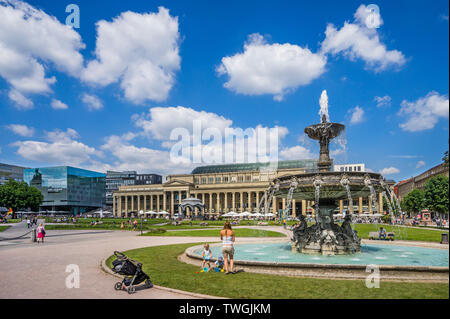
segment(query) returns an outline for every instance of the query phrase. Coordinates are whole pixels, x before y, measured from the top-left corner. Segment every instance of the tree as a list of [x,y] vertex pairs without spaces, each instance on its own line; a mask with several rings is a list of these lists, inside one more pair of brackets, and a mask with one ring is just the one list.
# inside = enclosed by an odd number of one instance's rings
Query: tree
[[421,211],[421,210],[425,208],[425,194],[424,190],[418,189],[414,189],[414,190],[410,192],[403,198],[401,202],[401,206],[403,210],[409,213],[417,213]]
[[449,161],[448,154],[449,156],[449,152],[448,150],[444,152],[444,155],[442,159],[446,165],[447,166],[449,166]]
[[37,188],[28,186],[27,182],[18,182],[13,180],[9,180],[9,181],[0,187],[0,206],[3,206],[9,209],[10,207],[15,212],[21,209],[25,209],[29,208],[35,211],[39,210],[39,206],[43,201],[43,196]]
[[425,188],[424,192],[425,198],[425,203],[426,207],[432,211],[436,212],[440,214],[448,212],[449,198],[449,178],[441,175],[430,178],[425,184]]

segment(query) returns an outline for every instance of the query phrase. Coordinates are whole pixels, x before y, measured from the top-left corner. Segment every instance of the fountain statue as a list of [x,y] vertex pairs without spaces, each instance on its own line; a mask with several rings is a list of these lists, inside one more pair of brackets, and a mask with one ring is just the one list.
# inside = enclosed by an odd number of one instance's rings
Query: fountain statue
[[[352,229],[351,223],[353,211],[353,198],[360,197],[370,197],[372,204],[372,213],[374,213],[378,206],[376,202],[377,192],[383,194],[388,201],[390,214],[392,210],[390,203],[395,198],[381,175],[377,173],[359,172],[337,172],[331,171],[331,161],[329,153],[329,144],[331,140],[339,136],[346,128],[343,124],[327,122],[329,118],[327,105],[322,106],[322,100],[328,101],[325,93],[325,99],[321,98],[321,123],[316,124],[306,127],[304,131],[310,138],[320,141],[320,153],[317,172],[285,176],[279,178],[273,181],[265,196],[266,201],[265,210],[268,211],[273,196],[286,198],[287,206],[284,214],[290,215],[292,199],[314,201],[315,223],[308,227],[304,215],[299,215],[300,225],[294,228],[293,232],[292,245],[293,250],[302,253],[309,253],[327,255],[349,254],[361,251],[361,243],[356,231]],[[336,224],[333,216],[339,200],[348,200],[349,208],[341,225]]]

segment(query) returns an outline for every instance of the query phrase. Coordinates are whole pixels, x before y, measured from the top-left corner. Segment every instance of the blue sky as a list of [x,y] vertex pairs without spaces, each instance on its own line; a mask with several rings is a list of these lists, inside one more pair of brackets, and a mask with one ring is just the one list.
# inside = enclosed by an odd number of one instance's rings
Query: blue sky
[[[169,158],[171,130],[180,126],[191,130],[193,119],[200,119],[204,125],[219,128],[282,128],[278,147],[281,159],[313,158],[318,156],[317,142],[304,140],[303,128],[319,121],[319,98],[323,90],[327,90],[329,115],[332,121],[346,124],[346,151],[333,144],[335,163],[365,163],[367,168],[396,180],[406,179],[440,163],[444,151],[448,149],[449,10],[447,1],[376,1],[380,12],[367,11],[369,3],[354,1],[156,1],[32,1],[24,2],[0,0],[0,75],[0,162],[33,167],[59,165],[69,165],[102,171],[109,169],[127,169],[165,174],[189,172],[197,163],[173,163]],[[80,10],[80,28],[70,28],[64,25],[69,14],[64,11],[69,3],[76,3]],[[367,25],[366,12],[371,12],[375,27]]]

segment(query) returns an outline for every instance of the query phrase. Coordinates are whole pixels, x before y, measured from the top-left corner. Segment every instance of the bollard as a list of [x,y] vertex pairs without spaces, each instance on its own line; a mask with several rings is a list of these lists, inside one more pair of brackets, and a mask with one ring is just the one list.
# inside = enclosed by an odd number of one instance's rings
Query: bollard
[[37,229],[32,229],[31,232],[31,242],[35,242],[37,241],[36,230]]

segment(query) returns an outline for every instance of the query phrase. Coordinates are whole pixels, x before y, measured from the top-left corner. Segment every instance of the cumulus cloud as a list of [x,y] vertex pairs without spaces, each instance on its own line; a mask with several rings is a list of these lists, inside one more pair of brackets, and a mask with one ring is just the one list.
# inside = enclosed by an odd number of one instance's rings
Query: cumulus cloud
[[377,103],[377,107],[380,108],[386,106],[390,106],[391,104],[391,100],[392,100],[390,96],[387,95],[382,97],[377,96],[376,95],[374,99]]
[[313,158],[313,154],[310,151],[310,150],[302,146],[296,146],[290,147],[280,150],[280,158],[286,160],[309,159]]
[[398,168],[394,167],[387,167],[389,168],[384,168],[378,172],[382,175],[391,175],[400,173],[400,170]]
[[399,125],[404,131],[416,132],[431,129],[435,126],[440,119],[449,119],[449,99],[447,95],[441,95],[437,92],[433,91],[413,102],[405,100],[401,101],[401,108],[398,114],[407,120]]
[[32,109],[34,106],[34,104],[31,99],[30,99],[26,97],[18,91],[14,89],[11,89],[8,94],[8,97],[14,102],[17,109],[24,110]]
[[[83,57],[78,51],[84,48],[80,35],[70,27],[61,23],[54,17],[48,15],[44,12],[33,7],[25,2],[13,0],[0,0],[0,76],[9,83],[15,93],[8,96],[19,105],[25,106],[17,101],[18,94],[36,93],[40,94],[51,92],[51,86],[56,80],[55,76],[47,77],[46,70],[52,67],[76,77],[83,67]],[[25,101],[23,94],[20,98],[30,105],[30,101]]]
[[29,137],[33,136],[35,131],[33,127],[29,127],[25,125],[17,124],[11,124],[6,127],[9,129],[14,133],[21,136],[25,137]]
[[179,41],[178,18],[170,16],[169,11],[160,6],[157,13],[146,13],[140,14],[128,11],[122,13],[110,22],[103,20],[96,23],[97,31],[97,36],[95,54],[96,58],[88,63],[82,74],[82,79],[88,83],[102,86],[106,86],[112,83],[119,82],[124,92],[125,98],[137,104],[141,104],[147,100],[160,101],[165,100],[174,84],[176,71],[180,69]]
[[51,103],[51,107],[56,110],[61,110],[68,109],[68,105],[62,102],[61,101],[56,99],[52,99]]
[[420,160],[421,161],[418,161],[416,165],[416,169],[420,168],[424,166],[425,166],[426,163],[424,161]]
[[102,101],[96,96],[85,93],[81,96],[81,100],[87,105],[89,111],[99,110],[103,108],[103,104]]
[[298,87],[307,85],[317,78],[325,72],[326,57],[312,52],[307,48],[303,48],[297,45],[288,43],[282,44],[277,43],[271,44],[267,43],[263,36],[257,33],[249,36],[247,41],[244,45],[244,52],[222,58],[221,63],[216,70],[219,75],[228,75],[228,80],[223,87],[240,94],[249,95],[258,95],[269,94],[274,96],[274,100],[281,101],[285,94],[298,88]]
[[357,106],[356,107],[348,111],[351,115],[350,124],[356,124],[361,123],[365,120],[364,115],[364,111],[361,107]]
[[175,107],[155,107],[150,109],[148,115],[138,115],[132,116],[136,126],[142,129],[145,134],[159,140],[169,140],[171,132],[176,128],[186,128],[192,135],[193,129],[194,121],[199,121],[202,129],[212,128],[216,128],[223,132],[225,128],[232,126],[232,120],[226,118],[211,112],[202,111],[198,111],[191,108],[180,106]]
[[[383,22],[380,14],[376,12],[372,12],[367,6],[361,5],[354,15],[355,19],[353,23],[345,22],[343,27],[339,29],[332,24],[327,25],[325,33],[325,38],[321,45],[321,53],[336,55],[341,54],[352,60],[361,59],[366,63],[366,67],[378,71],[382,71],[392,67],[399,67],[405,64],[406,59],[402,52],[395,50],[387,50],[386,45],[381,42],[377,29]],[[368,19],[372,20],[369,23]]]
[[56,130],[46,133],[47,142],[37,141],[19,141],[12,144],[12,145],[17,147],[17,154],[24,158],[32,161],[43,162],[54,165],[71,165],[78,166],[92,162],[94,157],[102,157],[103,153],[78,141],[80,135],[74,130],[69,128],[65,131]]

